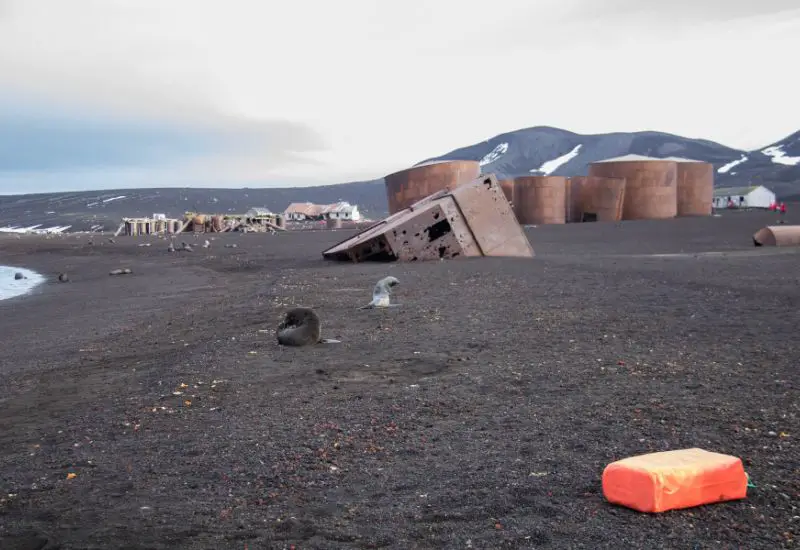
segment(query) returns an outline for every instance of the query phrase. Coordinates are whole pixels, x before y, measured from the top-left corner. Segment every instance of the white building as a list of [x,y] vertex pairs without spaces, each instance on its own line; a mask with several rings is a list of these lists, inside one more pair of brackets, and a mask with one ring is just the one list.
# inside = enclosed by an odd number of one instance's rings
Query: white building
[[713,198],[713,204],[714,208],[724,209],[728,207],[731,200],[735,208],[769,208],[770,205],[776,202],[776,194],[762,185],[745,187],[719,188],[714,189]]
[[265,218],[270,217],[274,215],[268,208],[264,207],[253,207],[246,212],[245,216],[249,218]]
[[357,206],[344,201],[341,201],[336,203],[327,205],[319,205],[311,203],[291,203],[284,213],[287,220],[294,221],[325,220],[328,219],[338,219],[350,221],[360,221],[361,215]]
[[323,217],[330,219],[337,219],[353,221],[357,221],[361,219],[361,215],[358,209],[357,205],[352,205],[344,200],[324,207],[322,213]]

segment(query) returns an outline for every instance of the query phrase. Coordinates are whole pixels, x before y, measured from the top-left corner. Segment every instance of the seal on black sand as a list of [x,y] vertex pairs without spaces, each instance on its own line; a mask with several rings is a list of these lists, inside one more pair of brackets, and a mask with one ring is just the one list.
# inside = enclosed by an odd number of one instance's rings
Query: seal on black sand
[[368,304],[359,308],[361,309],[396,307],[400,304],[390,304],[390,296],[393,288],[399,284],[399,280],[392,276],[387,276],[379,281],[375,286],[373,292],[373,300]]
[[290,310],[286,313],[283,320],[279,325],[276,331],[277,340],[280,345],[288,346],[299,347],[321,343],[340,343],[340,340],[326,339],[321,339],[321,323],[318,315],[310,308],[298,307]]

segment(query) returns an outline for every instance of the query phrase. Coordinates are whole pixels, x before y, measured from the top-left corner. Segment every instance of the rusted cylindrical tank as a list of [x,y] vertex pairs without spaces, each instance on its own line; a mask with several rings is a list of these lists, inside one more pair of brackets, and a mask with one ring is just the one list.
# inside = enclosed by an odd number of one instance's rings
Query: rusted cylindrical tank
[[501,188],[508,201],[513,204],[514,198],[514,179],[505,179],[500,181],[499,179],[498,184]]
[[714,185],[714,169],[712,164],[704,162],[684,161],[676,161],[677,167],[677,216],[707,216],[712,214],[713,189]]
[[589,175],[598,177],[621,178],[625,179],[625,192],[622,219],[627,220],[660,219],[674,218],[677,214],[677,166],[674,161],[655,159],[644,160],[615,160],[598,162],[590,165]]
[[589,176],[578,176],[569,179],[569,200],[567,207],[569,221],[576,222],[584,221],[584,214],[598,222],[613,221],[620,221],[622,217],[626,185],[625,180],[620,178],[608,178]]
[[519,223],[524,225],[531,224],[565,224],[566,186],[566,178],[559,176],[526,176],[514,179],[514,210]]
[[761,229],[753,235],[753,239],[755,246],[800,246],[800,225],[780,225],[776,226],[768,226]]
[[435,192],[447,189],[452,189],[460,185],[470,182],[480,176],[480,164],[476,161],[458,161],[451,161],[433,162],[417,166],[388,175],[384,178],[389,206],[389,213],[393,214],[405,208]]
[[326,221],[326,225],[328,229],[338,229],[342,228],[342,220],[338,218],[328,218]]
[[284,215],[277,215],[276,218],[276,225],[281,228],[285,228],[286,226],[286,219]]

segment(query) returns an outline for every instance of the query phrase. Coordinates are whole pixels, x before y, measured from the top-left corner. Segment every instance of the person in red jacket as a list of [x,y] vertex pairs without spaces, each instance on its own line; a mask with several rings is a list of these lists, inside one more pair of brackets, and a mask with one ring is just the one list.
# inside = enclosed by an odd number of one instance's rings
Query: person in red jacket
[[777,203],[774,201],[772,201],[769,206],[769,211],[773,211],[773,212],[777,210]]

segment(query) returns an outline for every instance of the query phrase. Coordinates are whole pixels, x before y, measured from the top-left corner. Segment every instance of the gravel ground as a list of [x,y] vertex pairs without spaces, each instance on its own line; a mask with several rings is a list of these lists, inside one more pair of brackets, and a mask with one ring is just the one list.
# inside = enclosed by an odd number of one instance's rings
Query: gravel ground
[[[800,298],[800,249],[754,248],[750,235],[776,217],[766,213],[724,213],[722,217],[614,224],[582,224],[527,228],[538,257],[532,260],[488,258],[409,264],[339,264],[322,261],[320,252],[353,231],[217,236],[210,248],[169,255],[164,240],[94,237],[0,236],[0,263],[34,269],[51,279],[28,296],[0,302],[0,333],[3,337],[0,386],[0,549],[162,549],[517,548],[768,549],[797,547],[800,534],[800,470],[797,327]],[[741,457],[754,485],[745,500],[649,516],[607,504],[602,497],[600,475],[608,462],[640,453],[696,446]],[[315,307],[323,320],[323,336],[343,342],[304,349],[281,349],[273,332],[281,313],[294,304]],[[386,311],[356,310],[369,301],[373,283],[389,273],[402,281],[395,298],[402,306]],[[110,278],[109,270],[128,267],[134,273]],[[61,270],[71,275],[69,284],[54,280]]]

